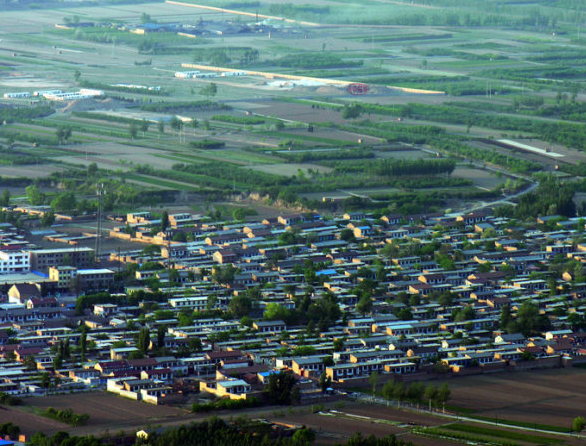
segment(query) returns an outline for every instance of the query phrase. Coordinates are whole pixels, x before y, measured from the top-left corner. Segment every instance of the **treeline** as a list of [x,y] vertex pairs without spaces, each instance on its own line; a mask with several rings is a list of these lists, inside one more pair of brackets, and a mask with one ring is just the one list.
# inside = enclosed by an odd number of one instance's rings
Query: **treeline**
[[0,424],[0,436],[10,436],[10,438],[16,439],[20,433],[20,427],[10,422],[5,422],[7,423]]
[[278,4],[271,4],[269,8],[270,14],[276,15],[293,16],[299,13],[316,14],[327,14],[331,11],[329,6],[319,6],[307,4],[298,5],[290,3],[280,3]]
[[450,153],[457,156],[485,162],[495,165],[505,167],[514,172],[521,173],[529,173],[541,170],[541,165],[537,163],[515,156],[514,154],[508,155],[500,153],[495,150],[491,151],[486,149],[476,148],[454,139],[444,138],[439,138],[429,141],[429,144],[441,151]]
[[282,176],[269,174],[224,163],[212,163],[188,164],[178,163],[173,166],[173,173],[183,172],[196,175],[195,181],[208,181],[208,186],[217,187],[217,180],[221,179],[223,185],[229,187],[233,185],[233,181],[243,184],[253,189],[285,186],[292,183],[292,179]]
[[385,138],[390,142],[406,142],[414,144],[427,144],[441,152],[445,152],[459,157],[482,161],[505,167],[515,172],[527,173],[537,171],[542,167],[538,164],[518,157],[505,155],[497,152],[473,147],[464,143],[462,139],[446,134],[444,129],[434,126],[406,126],[384,123],[375,123],[367,121],[357,124],[360,127],[346,126],[342,128],[352,131],[358,131],[373,136]]
[[87,119],[96,120],[128,124],[133,124],[138,125],[142,122],[136,119],[117,116],[96,112],[98,113],[83,111],[74,111],[71,113],[73,117],[74,116]]
[[145,54],[160,55],[165,54],[170,55],[185,54],[189,54],[193,50],[187,46],[183,46],[169,45],[159,42],[151,40],[145,40],[138,45],[138,50],[139,54]]
[[[299,429],[290,437],[284,437],[272,428],[270,424],[252,421],[246,421],[235,424],[230,424],[223,420],[215,417],[202,422],[169,429],[160,434],[153,434],[149,436],[148,445],[153,446],[298,446],[311,444],[315,438],[315,433],[309,429],[305,428]],[[355,433],[347,442],[342,444],[346,446],[407,446],[412,444],[397,439],[393,434],[382,438],[377,438],[373,436],[364,437],[359,433]],[[146,444],[138,439],[136,445]]]
[[246,125],[252,125],[263,124],[267,121],[265,118],[256,116],[243,116],[221,115],[213,115],[211,120],[230,123]]
[[520,197],[518,205],[514,208],[514,216],[520,219],[532,218],[537,216],[556,215],[562,215],[568,217],[574,217],[576,214],[576,207],[573,198],[574,194],[580,185],[569,182],[563,182],[551,175],[540,177],[539,186],[533,191]]
[[159,291],[150,292],[142,290],[138,290],[131,293],[127,296],[118,296],[105,292],[80,296],[76,301],[76,314],[83,314],[84,310],[90,308],[94,305],[99,304],[136,305],[140,302],[145,300],[157,302],[163,302],[167,300],[167,295]]
[[194,101],[162,102],[143,104],[139,108],[144,111],[173,113],[186,112],[211,111],[216,110],[229,110],[232,108],[225,104],[203,99],[202,101]]
[[341,173],[362,172],[370,175],[385,176],[431,175],[450,175],[454,170],[457,163],[453,160],[431,160],[421,159],[417,160],[399,159],[378,159],[374,161],[353,161],[350,163],[340,162],[335,165],[335,171]]
[[13,406],[21,404],[22,400],[19,398],[4,392],[0,392],[0,404],[4,404],[6,405]]
[[446,47],[418,48],[408,47],[408,53],[413,53],[428,57],[439,56],[451,56],[455,58],[473,61],[494,60],[505,60],[509,58],[505,55],[492,53],[472,53],[464,51],[451,49]]
[[233,63],[239,66],[251,64],[258,61],[260,55],[258,50],[251,47],[233,47],[230,46],[226,47],[196,48],[192,52],[194,62],[200,64],[204,61],[208,61],[211,65],[220,66],[228,66]]
[[87,423],[89,416],[88,414],[75,414],[72,409],[57,410],[52,407],[48,407],[43,414],[45,416],[53,419],[59,421],[69,424],[73,426],[79,426]]
[[293,162],[323,161],[332,160],[342,160],[361,159],[374,158],[376,153],[370,148],[359,148],[355,149],[331,150],[333,149],[318,150],[320,149],[294,152],[274,151],[270,153]]
[[217,149],[221,148],[225,146],[225,142],[205,139],[204,140],[196,141],[191,141],[189,144],[191,147],[199,149]]
[[321,52],[323,53],[306,53],[286,55],[270,63],[279,67],[319,69],[332,68],[355,67],[363,66],[363,61],[351,61],[345,60],[333,54]]
[[49,162],[47,158],[36,156],[34,156],[24,153],[5,147],[0,146],[0,164],[7,165],[16,165],[39,164],[43,164]]
[[57,138],[52,138],[41,136],[38,134],[30,132],[21,132],[13,130],[9,128],[0,128],[0,136],[10,141],[19,141],[28,142],[33,144],[40,145],[53,146],[57,144]]
[[214,411],[215,410],[239,410],[241,409],[257,407],[262,405],[260,400],[255,397],[251,398],[238,400],[224,399],[226,398],[220,399],[214,402],[210,402],[202,404],[198,403],[194,403],[191,409],[194,413]]
[[551,84],[559,82],[561,80],[582,80],[586,74],[586,68],[577,68],[571,65],[564,65],[560,63],[556,66],[537,67],[508,69],[506,68],[499,68],[484,70],[478,73],[479,76],[494,79],[494,78],[525,82],[529,81],[547,84]]
[[[442,91],[449,95],[454,96],[477,95],[486,93],[486,84],[478,81],[462,80],[453,80],[448,77],[443,78],[439,76],[437,80],[430,79],[426,80],[406,79],[399,77],[374,77],[370,78],[363,78],[361,82],[377,85],[389,85],[408,88],[413,88],[436,91]],[[511,92],[511,89],[502,85],[491,85],[493,94],[506,94]]]
[[472,112],[471,111],[443,105],[429,105],[411,103],[398,107],[400,115],[416,119],[429,120],[437,122],[484,127],[501,130],[532,133],[549,142],[554,142],[584,150],[586,149],[586,129],[584,125],[562,122],[549,122],[531,119]]
[[54,109],[45,103],[31,107],[10,107],[0,108],[0,122],[6,121],[6,123],[29,121],[33,119],[48,116],[54,113]]

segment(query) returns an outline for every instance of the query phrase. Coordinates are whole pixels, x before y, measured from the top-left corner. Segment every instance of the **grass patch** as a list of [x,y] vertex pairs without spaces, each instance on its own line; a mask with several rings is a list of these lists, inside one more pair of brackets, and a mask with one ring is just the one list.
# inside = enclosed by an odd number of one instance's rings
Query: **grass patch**
[[462,424],[455,424],[451,425],[442,426],[442,429],[452,431],[478,435],[488,436],[493,437],[517,441],[527,442],[539,444],[558,444],[563,442],[563,440],[546,437],[541,435],[537,435],[529,433],[521,432],[506,431],[487,427]]
[[164,179],[150,177],[132,173],[125,173],[123,177],[128,180],[134,180],[149,184],[156,186],[162,187],[173,190],[182,190],[186,191],[199,190],[199,187],[186,185],[164,180]]
[[[545,430],[555,432],[563,433],[567,433],[571,432],[571,428],[567,427],[556,426],[552,425],[535,423],[519,421],[498,419],[490,417],[477,415],[467,415],[467,417],[479,420],[493,422],[498,421],[498,425],[499,424],[510,426],[522,427]],[[463,414],[466,412],[458,412]],[[474,411],[468,408],[473,413]]]

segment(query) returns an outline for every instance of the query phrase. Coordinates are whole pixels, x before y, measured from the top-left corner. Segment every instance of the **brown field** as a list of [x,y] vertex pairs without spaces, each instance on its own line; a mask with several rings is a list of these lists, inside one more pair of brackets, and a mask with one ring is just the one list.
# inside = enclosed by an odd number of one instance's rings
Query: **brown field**
[[[49,435],[64,429],[73,435],[83,435],[87,434],[102,435],[107,429],[112,433],[122,430],[139,429],[149,424],[158,424],[178,421],[187,422],[194,418],[185,411],[177,408],[165,406],[156,406],[130,400],[100,392],[100,393],[79,394],[38,397],[26,399],[23,407],[9,408],[6,412],[2,411],[0,419],[11,421],[21,427],[22,432],[29,435],[41,430]],[[57,422],[33,413],[35,410],[43,411],[52,406],[57,410],[70,408],[76,413],[88,413],[90,417],[87,425],[78,427],[72,427],[66,424]]]
[[511,373],[503,373],[481,376],[464,377],[448,381],[452,392],[451,405],[474,410],[476,415],[558,426],[569,427],[575,417],[586,413],[586,389],[583,384],[586,377],[586,371],[577,368]]
[[365,436],[373,435],[377,437],[382,437],[393,434],[403,439],[407,435],[414,445],[428,446],[427,445],[451,446],[457,443],[446,440],[425,438],[409,434],[412,425],[427,426],[436,426],[446,423],[443,419],[429,415],[401,411],[391,407],[373,406],[355,403],[350,403],[341,408],[316,414],[306,413],[296,413],[272,417],[272,421],[292,423],[309,427],[317,432],[316,445],[338,444],[345,441],[357,432],[361,432]]

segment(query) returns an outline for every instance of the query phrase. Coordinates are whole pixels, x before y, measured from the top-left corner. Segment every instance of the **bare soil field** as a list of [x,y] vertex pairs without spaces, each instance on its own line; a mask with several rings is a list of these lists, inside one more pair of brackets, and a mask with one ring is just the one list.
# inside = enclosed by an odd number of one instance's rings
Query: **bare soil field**
[[409,434],[410,430],[414,425],[423,426],[437,426],[445,423],[445,420],[434,416],[401,411],[394,408],[351,403],[342,408],[317,414],[304,413],[292,414],[280,417],[273,417],[271,420],[304,425],[313,429],[317,432],[317,439],[315,444],[320,445],[336,444],[345,441],[357,432],[361,432],[365,436],[373,435],[377,437],[381,437],[393,434],[402,439],[407,435],[414,445],[428,446],[426,445],[451,446],[458,443],[435,438],[431,439]]
[[469,179],[473,181],[474,186],[485,189],[492,190],[500,184],[506,181],[506,178],[500,178],[492,172],[484,170],[462,166],[457,166],[452,175],[453,177],[460,178]]
[[[108,430],[113,433],[122,429],[137,428],[168,421],[182,420],[186,422],[193,417],[183,410],[167,406],[156,406],[126,399],[104,393],[91,393],[87,394],[81,394],[50,396],[26,399],[23,407],[9,408],[8,412],[25,433],[30,434],[40,431],[50,435],[60,430],[66,430],[73,435],[79,435],[89,433],[99,435]],[[90,417],[87,426],[72,427],[44,417],[25,412],[33,408],[43,411],[52,406],[57,410],[70,408],[76,413],[88,413]]]
[[62,167],[52,164],[42,164],[38,165],[32,165],[10,166],[0,166],[0,176],[7,177],[18,177],[41,178],[49,176],[52,172],[60,172],[64,170]]
[[452,392],[451,405],[474,410],[477,415],[535,423],[569,427],[575,417],[586,413],[586,389],[583,384],[586,377],[586,370],[571,367],[570,369],[556,369],[515,373],[503,373],[481,376],[462,377],[448,381]]

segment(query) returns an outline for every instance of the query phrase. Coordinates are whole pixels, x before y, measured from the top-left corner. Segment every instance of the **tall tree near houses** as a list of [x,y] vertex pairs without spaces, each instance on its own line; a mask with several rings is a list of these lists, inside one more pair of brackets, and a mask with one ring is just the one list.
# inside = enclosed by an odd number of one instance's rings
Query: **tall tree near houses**
[[169,216],[167,210],[163,211],[161,219],[161,231],[166,231],[169,226]]
[[150,332],[148,328],[145,327],[140,329],[138,340],[136,347],[141,353],[146,354],[150,345]]

